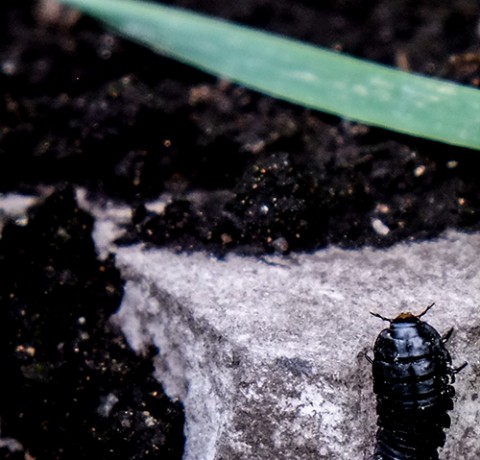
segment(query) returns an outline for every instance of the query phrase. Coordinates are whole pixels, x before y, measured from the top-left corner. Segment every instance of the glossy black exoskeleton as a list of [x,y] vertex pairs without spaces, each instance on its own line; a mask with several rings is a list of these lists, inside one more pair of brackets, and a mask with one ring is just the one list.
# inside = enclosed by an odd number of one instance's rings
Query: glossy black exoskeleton
[[447,412],[453,408],[454,388],[450,385],[455,381],[455,376],[466,364],[457,369],[453,368],[451,357],[445,346],[452,329],[443,337],[431,326],[420,319],[433,305],[433,304],[418,316],[406,312],[391,320],[373,313],[373,315],[390,322],[390,326],[381,332],[375,343],[374,350],[373,369],[374,391],[377,396],[377,439],[374,456],[374,460],[438,460],[437,449],[445,443],[444,429],[450,427],[450,419]]

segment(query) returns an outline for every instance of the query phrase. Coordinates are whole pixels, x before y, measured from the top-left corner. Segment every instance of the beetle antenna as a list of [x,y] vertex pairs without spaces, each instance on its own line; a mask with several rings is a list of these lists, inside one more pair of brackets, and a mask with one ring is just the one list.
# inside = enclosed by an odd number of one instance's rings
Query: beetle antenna
[[425,308],[425,310],[418,315],[417,314],[417,318],[419,318],[425,315],[435,304],[435,302],[432,303],[428,306]]
[[383,320],[383,321],[392,322],[392,319],[391,319],[384,317],[377,313],[371,312],[370,313],[370,314]]

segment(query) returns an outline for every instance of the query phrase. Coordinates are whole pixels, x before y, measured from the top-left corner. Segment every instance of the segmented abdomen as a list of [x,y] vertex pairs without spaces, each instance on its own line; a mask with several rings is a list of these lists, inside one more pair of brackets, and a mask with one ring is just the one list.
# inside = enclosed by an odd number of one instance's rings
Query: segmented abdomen
[[436,330],[415,317],[415,321],[392,321],[390,328],[383,330],[375,342],[373,368],[374,390],[377,396],[377,408],[378,422],[377,441],[374,456],[375,460],[438,460],[437,449],[445,443],[444,428],[450,427],[450,419],[446,411],[453,409],[452,397],[455,391],[450,384],[455,379],[451,364],[451,358]]

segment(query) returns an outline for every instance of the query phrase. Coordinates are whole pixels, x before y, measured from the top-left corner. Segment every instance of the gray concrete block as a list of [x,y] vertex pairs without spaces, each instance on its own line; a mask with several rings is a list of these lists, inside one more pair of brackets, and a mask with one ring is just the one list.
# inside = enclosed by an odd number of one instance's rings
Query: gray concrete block
[[261,260],[230,255],[224,262],[203,254],[176,254],[167,250],[145,250],[140,246],[117,249],[117,261],[127,282],[124,301],[115,321],[120,324],[133,347],[139,351],[152,342],[160,349],[156,363],[156,374],[170,396],[182,400],[186,409],[187,460],[367,459],[371,455],[375,439],[375,400],[372,390],[371,367],[363,355],[371,350],[376,336],[387,324],[369,314],[371,310],[392,318],[405,309],[417,314],[432,301],[437,304],[424,319],[441,332],[454,325],[455,332],[448,346],[457,364],[468,361],[469,365],[458,377],[452,423],[441,458],[471,460],[480,458],[479,348],[480,344],[480,263],[477,253],[480,243],[480,235],[451,233],[436,241],[414,244],[401,244],[387,250],[364,249],[352,252],[331,247],[313,254]]

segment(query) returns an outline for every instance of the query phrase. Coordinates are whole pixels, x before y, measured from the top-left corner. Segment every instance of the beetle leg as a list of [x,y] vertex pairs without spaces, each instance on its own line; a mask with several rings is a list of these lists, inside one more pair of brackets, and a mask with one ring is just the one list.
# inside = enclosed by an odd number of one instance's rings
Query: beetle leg
[[468,364],[466,361],[465,363],[464,363],[460,366],[456,368],[453,368],[452,371],[455,375],[456,374],[462,371]]
[[454,328],[452,327],[441,337],[442,343],[446,343],[450,338],[453,332]]

